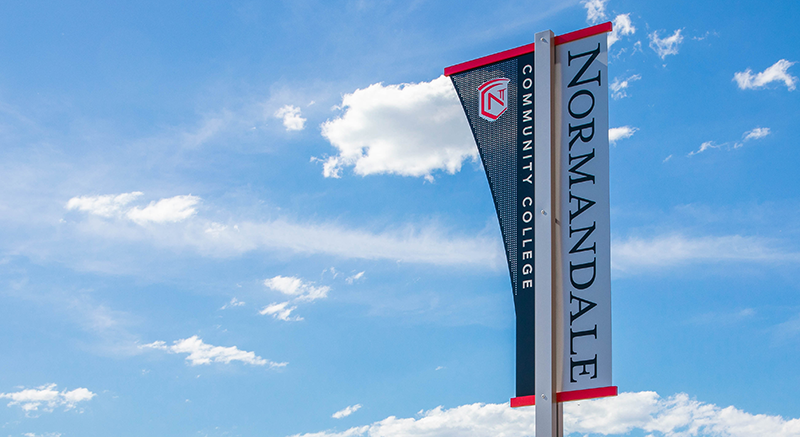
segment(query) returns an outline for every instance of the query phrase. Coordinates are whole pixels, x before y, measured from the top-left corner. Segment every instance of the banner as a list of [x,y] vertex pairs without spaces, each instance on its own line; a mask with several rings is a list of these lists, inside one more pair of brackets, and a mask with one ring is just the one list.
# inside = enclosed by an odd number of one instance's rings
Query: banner
[[531,221],[533,217],[533,44],[461,65],[462,71],[455,68],[445,71],[451,78],[462,104],[478,147],[498,216],[510,273],[517,321],[516,388],[518,396],[534,394],[533,292],[533,235]]
[[607,37],[604,33],[555,45],[555,141],[557,148],[555,159],[559,164],[557,193],[560,212],[557,216],[556,227],[560,242],[556,244],[560,277],[557,281],[561,305],[556,304],[557,318],[561,318],[560,341],[556,343],[562,349],[555,354],[560,360],[561,376],[556,389],[561,392],[601,388],[611,386],[611,304],[608,109]]
[[555,199],[552,272],[534,272],[533,229],[534,207],[534,119],[543,115],[534,113],[534,43],[447,68],[444,73],[451,78],[472,130],[487,177],[497,213],[510,273],[516,316],[516,397],[511,406],[531,405],[535,402],[534,371],[537,358],[534,353],[534,274],[552,275],[553,290],[544,290],[552,294],[554,304],[552,334],[555,342],[554,375],[557,402],[616,395],[617,389],[611,385],[610,230],[609,208],[607,32],[612,31],[610,22],[553,38],[555,45],[552,91],[552,134],[553,178],[551,195]]

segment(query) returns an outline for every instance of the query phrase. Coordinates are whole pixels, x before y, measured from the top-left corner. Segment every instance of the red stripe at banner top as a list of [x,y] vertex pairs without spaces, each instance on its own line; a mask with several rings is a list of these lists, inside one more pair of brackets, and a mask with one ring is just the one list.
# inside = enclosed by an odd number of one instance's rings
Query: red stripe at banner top
[[513,58],[525,54],[534,52],[534,43],[529,44],[490,55],[445,68],[444,75],[448,76],[498,62]]
[[[444,68],[444,75],[448,76],[481,67],[491,64],[507,60],[521,55],[534,52],[535,44],[531,43],[526,45],[504,51],[448,67]],[[555,36],[555,44],[557,45],[566,43],[603,33],[612,31],[612,22],[606,22],[600,24],[561,35]]]

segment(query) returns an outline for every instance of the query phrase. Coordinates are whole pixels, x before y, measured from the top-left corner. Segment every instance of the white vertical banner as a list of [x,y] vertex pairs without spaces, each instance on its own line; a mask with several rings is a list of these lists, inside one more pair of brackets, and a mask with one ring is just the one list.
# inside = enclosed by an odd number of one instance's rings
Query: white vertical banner
[[[555,95],[554,147],[558,208],[556,215],[556,294],[557,352],[556,365],[559,370],[556,385],[562,399],[582,398],[598,389],[612,388],[611,342],[610,225],[609,190],[607,32],[593,35],[560,44],[555,47]],[[571,396],[567,392],[578,392]]]

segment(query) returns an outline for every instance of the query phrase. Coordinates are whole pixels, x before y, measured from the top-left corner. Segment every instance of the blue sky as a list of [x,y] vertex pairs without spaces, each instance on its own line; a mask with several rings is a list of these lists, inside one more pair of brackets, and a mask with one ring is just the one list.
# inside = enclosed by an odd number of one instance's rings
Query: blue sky
[[378,2],[363,0],[338,2],[27,2],[0,5],[0,303],[0,434],[11,436],[395,436],[532,435],[533,408],[512,410],[506,405],[514,392],[514,312],[498,223],[474,142],[443,67],[532,42],[534,33],[549,28],[559,35],[606,20],[616,23],[610,58],[612,275],[614,380],[622,393],[618,398],[567,405],[566,428],[577,435],[800,436],[800,286],[800,211],[797,132],[800,51],[797,2],[634,2],[630,1]]

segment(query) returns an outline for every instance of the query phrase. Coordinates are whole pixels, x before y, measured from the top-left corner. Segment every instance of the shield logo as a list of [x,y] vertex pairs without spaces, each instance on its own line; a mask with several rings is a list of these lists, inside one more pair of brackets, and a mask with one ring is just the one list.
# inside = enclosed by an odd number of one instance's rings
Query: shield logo
[[508,84],[511,79],[503,78],[497,78],[485,82],[478,87],[480,98],[480,102],[479,113],[480,117],[485,119],[491,122],[497,120],[506,110],[508,106]]

